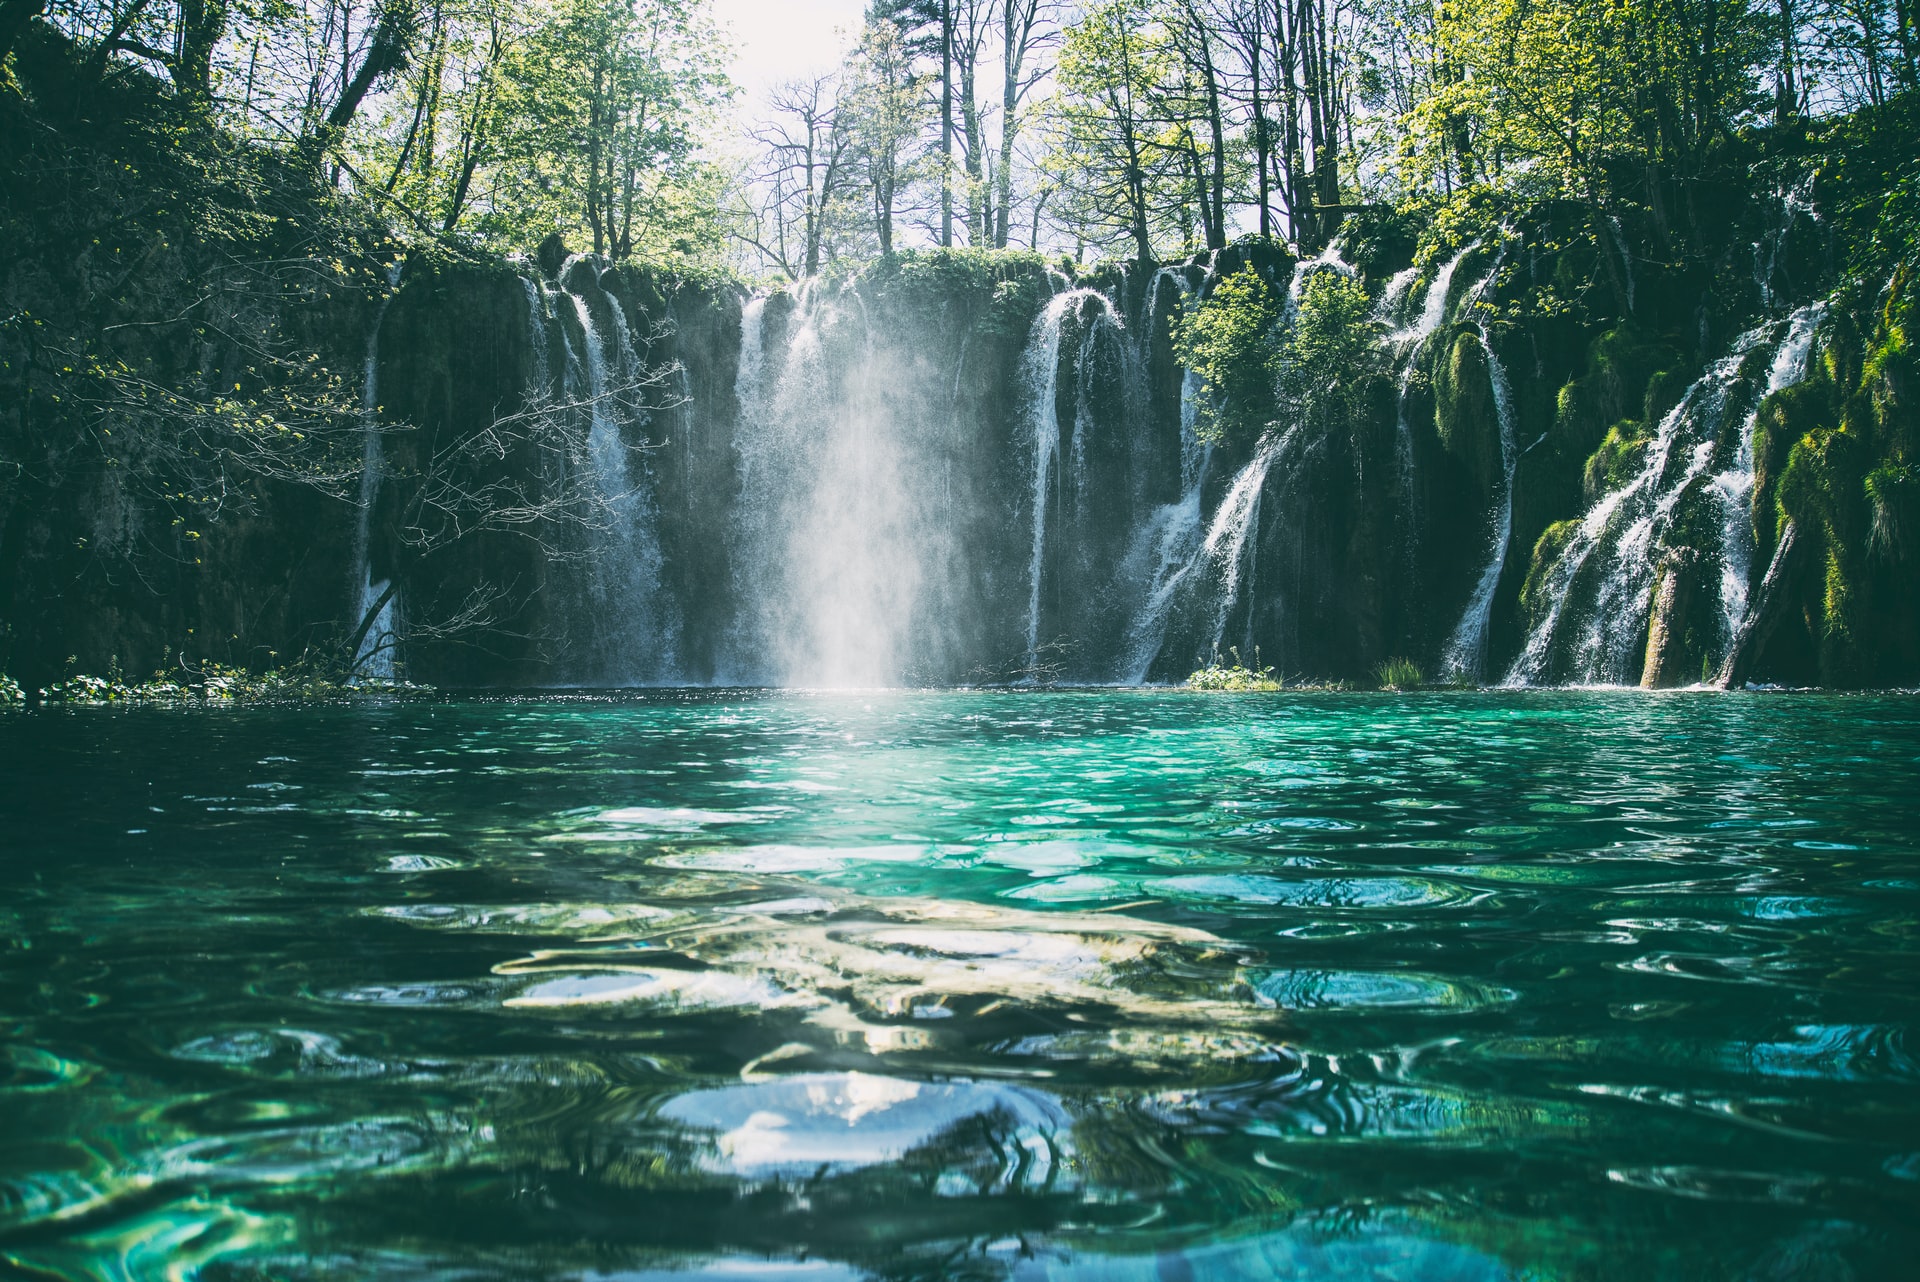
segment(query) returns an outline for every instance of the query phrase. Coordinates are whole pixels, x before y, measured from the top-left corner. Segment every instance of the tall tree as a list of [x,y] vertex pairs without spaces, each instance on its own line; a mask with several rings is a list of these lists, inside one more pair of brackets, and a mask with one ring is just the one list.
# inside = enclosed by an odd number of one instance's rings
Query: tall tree
[[1097,235],[1114,232],[1130,240],[1136,257],[1145,262],[1155,257],[1152,218],[1168,157],[1161,135],[1157,98],[1162,87],[1173,82],[1180,62],[1164,20],[1151,0],[1104,0],[1067,29],[1058,71],[1059,90],[1053,108],[1055,139],[1053,162],[1069,195],[1069,213]]
[[[817,275],[825,259],[830,229],[856,179],[852,140],[838,100],[838,82],[833,75],[783,84],[772,96],[773,118],[754,135],[766,151],[767,179],[772,192],[773,237],[759,237],[760,248],[774,258],[792,279]],[[795,232],[799,238],[797,253],[791,239]]]
[[923,77],[916,75],[911,53],[898,28],[889,22],[869,22],[850,65],[845,107],[848,134],[870,194],[877,244],[883,256],[893,252],[896,209],[904,189],[916,171],[913,152],[925,126],[926,88]]
[[1009,245],[1014,183],[1013,174],[1017,141],[1024,123],[1024,112],[1029,95],[1051,69],[1038,66],[1039,56],[1057,37],[1050,21],[1055,6],[1048,0],[1003,0],[1000,14],[1002,87],[1000,122],[999,157],[996,174],[996,209],[992,242],[996,248],[1005,248]]

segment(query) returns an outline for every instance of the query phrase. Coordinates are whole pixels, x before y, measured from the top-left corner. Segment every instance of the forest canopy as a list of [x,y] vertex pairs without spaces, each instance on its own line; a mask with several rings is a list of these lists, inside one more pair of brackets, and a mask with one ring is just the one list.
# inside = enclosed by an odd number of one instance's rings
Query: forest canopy
[[1165,0],[874,0],[842,66],[808,69],[749,105],[729,79],[726,33],[705,0],[0,0],[0,58],[42,23],[74,42],[97,79],[146,75],[245,145],[304,157],[333,187],[379,205],[410,232],[495,252],[525,250],[556,231],[575,249],[796,278],[920,244],[1171,258],[1259,233],[1316,253],[1354,209],[1495,195],[1574,202],[1590,212],[1596,235],[1629,210],[1680,240],[1702,214],[1691,185],[1744,130],[1793,127],[1912,91],[1920,71],[1912,0]]

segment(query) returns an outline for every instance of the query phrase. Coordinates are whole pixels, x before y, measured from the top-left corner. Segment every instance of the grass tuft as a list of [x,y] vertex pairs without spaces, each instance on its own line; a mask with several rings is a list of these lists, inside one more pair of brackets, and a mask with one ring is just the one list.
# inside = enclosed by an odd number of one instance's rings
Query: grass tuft
[[1395,657],[1387,660],[1376,669],[1375,675],[1381,689],[1399,692],[1419,689],[1424,683],[1424,675],[1416,663],[1404,657]]

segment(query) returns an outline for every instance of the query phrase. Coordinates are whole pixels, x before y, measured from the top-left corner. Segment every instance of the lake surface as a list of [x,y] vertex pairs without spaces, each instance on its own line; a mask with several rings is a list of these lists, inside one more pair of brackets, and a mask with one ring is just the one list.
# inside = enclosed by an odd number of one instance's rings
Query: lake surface
[[1905,1277],[1920,1252],[1920,702],[1910,698],[1593,693],[1217,696],[1138,692],[774,695],[701,693],[295,709],[57,711],[0,717],[0,1259],[34,1278],[916,1278],[1819,1279]]

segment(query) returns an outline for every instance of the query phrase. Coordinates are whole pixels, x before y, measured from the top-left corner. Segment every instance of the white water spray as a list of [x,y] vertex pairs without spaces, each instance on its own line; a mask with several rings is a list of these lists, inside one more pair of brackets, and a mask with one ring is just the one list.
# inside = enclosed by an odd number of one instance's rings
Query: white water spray
[[[1518,453],[1513,391],[1506,368],[1496,353],[1485,320],[1476,318],[1479,341],[1487,363],[1497,422],[1503,474],[1493,512],[1493,525],[1487,558],[1462,617],[1445,648],[1442,662],[1444,671],[1474,681],[1484,677],[1492,604],[1508,557],[1512,535],[1513,489]],[[1489,272],[1476,289],[1475,302],[1481,301],[1496,287],[1506,248],[1504,243]]]

